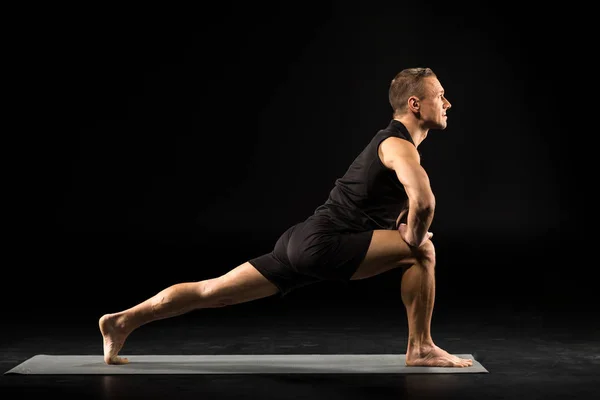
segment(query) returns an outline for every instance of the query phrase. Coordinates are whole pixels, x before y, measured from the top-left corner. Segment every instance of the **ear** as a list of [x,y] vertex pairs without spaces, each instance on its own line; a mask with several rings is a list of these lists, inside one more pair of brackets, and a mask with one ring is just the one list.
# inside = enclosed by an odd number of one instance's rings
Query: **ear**
[[416,113],[419,112],[420,108],[420,100],[415,96],[411,96],[408,100],[408,106],[409,110]]

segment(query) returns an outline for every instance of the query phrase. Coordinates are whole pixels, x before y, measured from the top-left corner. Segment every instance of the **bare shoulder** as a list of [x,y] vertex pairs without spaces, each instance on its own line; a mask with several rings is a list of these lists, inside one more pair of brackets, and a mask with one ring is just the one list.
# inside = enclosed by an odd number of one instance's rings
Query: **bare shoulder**
[[405,160],[420,163],[420,156],[414,145],[406,140],[396,137],[391,136],[383,140],[380,144],[378,150],[378,154],[381,161],[387,168],[394,169],[394,163]]

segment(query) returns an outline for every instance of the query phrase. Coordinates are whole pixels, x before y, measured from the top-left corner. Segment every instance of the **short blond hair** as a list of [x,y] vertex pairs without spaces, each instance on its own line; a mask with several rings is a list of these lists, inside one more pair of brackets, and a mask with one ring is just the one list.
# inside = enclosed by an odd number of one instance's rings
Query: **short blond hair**
[[391,82],[389,89],[389,102],[394,112],[394,116],[398,116],[404,114],[407,109],[407,102],[410,96],[416,96],[422,98],[426,95],[425,90],[425,86],[423,83],[423,79],[427,77],[436,77],[436,74],[429,68],[407,68],[398,73]]

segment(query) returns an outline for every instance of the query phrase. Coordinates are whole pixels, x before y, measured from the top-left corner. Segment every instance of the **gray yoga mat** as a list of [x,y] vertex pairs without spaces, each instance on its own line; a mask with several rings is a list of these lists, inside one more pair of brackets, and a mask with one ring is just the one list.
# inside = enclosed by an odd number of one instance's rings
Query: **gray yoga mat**
[[127,374],[306,374],[356,374],[403,374],[424,373],[428,374],[449,373],[489,373],[471,354],[456,354],[461,357],[473,359],[473,366],[463,368],[427,367],[406,367],[405,362],[405,355],[395,354],[320,354],[298,355],[131,355],[122,355],[130,360],[128,365],[106,365],[101,355],[50,355],[38,354],[28,359],[4,374],[47,375],[104,375]]

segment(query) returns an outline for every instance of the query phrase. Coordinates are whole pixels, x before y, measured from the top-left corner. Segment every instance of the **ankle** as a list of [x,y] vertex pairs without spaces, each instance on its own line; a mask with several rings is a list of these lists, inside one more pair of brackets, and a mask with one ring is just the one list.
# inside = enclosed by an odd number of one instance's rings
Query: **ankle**
[[425,352],[426,353],[430,351],[435,348],[435,345],[430,337],[413,337],[409,336],[407,350],[412,353],[416,352],[417,353]]
[[106,321],[112,326],[112,329],[122,332],[129,330],[129,325],[131,325],[128,318],[122,313],[116,313],[112,314],[108,314],[106,317]]

